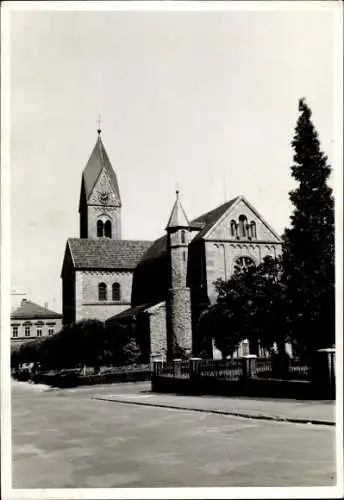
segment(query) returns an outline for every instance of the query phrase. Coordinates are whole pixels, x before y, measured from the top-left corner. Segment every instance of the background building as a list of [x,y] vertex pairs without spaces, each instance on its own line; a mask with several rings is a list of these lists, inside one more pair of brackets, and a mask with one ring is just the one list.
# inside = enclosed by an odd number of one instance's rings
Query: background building
[[61,329],[62,325],[62,315],[30,301],[26,299],[22,299],[21,305],[11,313],[11,348],[16,348],[25,342],[36,339],[53,335]]

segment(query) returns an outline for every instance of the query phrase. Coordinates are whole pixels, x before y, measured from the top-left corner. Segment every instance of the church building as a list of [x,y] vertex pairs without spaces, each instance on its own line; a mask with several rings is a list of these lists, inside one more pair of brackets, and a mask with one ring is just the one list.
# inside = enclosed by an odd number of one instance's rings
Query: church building
[[61,277],[63,284],[63,318],[65,325],[86,318],[95,318],[105,321],[107,325],[124,324],[132,326],[135,330],[136,338],[146,361],[154,359],[170,359],[182,354],[198,354],[201,342],[197,337],[197,326],[201,313],[211,304],[216,302],[215,281],[220,278],[227,280],[236,269],[259,264],[266,256],[277,257],[282,252],[282,242],[280,237],[244,196],[239,196],[190,221],[182,206],[178,191],[165,230],[165,234],[154,242],[121,239],[121,202],[117,178],[104,147],[98,129],[98,139],[82,175],[79,210],[80,216],[80,238],[67,240]]

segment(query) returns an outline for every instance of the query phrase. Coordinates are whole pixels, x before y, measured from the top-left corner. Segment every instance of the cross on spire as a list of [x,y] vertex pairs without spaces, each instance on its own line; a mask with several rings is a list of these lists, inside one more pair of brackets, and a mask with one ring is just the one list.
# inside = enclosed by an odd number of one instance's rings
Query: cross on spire
[[99,136],[101,132],[101,127],[102,119],[101,121],[101,116],[99,113],[98,117],[97,122],[98,129],[97,130]]

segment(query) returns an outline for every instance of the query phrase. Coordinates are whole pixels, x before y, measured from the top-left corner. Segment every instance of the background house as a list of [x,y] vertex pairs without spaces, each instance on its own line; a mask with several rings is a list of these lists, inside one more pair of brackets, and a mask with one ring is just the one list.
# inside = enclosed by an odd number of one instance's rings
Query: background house
[[53,335],[61,329],[62,325],[62,314],[57,313],[26,299],[23,299],[20,306],[11,313],[11,348],[14,349],[18,347],[25,342]]

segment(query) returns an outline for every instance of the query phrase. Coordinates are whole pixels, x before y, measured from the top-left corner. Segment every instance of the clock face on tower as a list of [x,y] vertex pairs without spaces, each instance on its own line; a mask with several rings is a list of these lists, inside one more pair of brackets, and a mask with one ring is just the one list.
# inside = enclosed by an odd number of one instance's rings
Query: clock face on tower
[[107,205],[109,201],[109,193],[106,191],[98,191],[98,198],[99,202],[103,205]]

